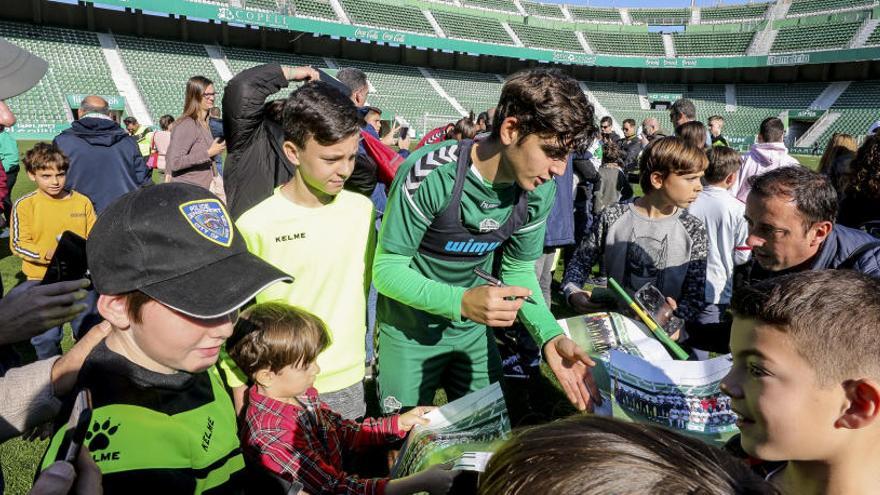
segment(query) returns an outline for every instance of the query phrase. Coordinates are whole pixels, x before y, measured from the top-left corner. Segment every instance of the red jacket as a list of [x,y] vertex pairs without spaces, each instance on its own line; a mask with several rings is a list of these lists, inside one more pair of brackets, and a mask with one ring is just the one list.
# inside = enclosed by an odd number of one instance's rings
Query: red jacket
[[304,491],[312,495],[325,494],[383,494],[388,480],[383,478],[367,479],[345,473],[343,469],[343,461],[364,447],[384,445],[405,437],[406,433],[398,429],[398,415],[377,419],[367,418],[361,423],[345,420],[319,401],[316,389],[310,388],[300,400],[305,407],[276,400],[259,394],[254,386],[249,389],[249,403],[241,433],[245,454],[255,459],[266,469],[286,479],[302,483]]

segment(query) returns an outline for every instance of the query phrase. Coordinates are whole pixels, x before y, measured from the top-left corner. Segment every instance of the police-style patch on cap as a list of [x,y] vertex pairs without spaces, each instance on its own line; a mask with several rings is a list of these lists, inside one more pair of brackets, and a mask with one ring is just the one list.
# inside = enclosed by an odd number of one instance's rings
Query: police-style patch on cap
[[179,208],[189,224],[201,235],[212,242],[225,247],[230,247],[234,233],[231,220],[222,203],[217,199],[202,199],[181,204]]

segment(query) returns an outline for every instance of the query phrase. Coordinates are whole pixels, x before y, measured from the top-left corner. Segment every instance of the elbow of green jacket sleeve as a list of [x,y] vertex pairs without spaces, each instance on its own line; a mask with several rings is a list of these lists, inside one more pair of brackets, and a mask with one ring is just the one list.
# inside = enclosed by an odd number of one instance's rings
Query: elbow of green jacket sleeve
[[535,261],[523,261],[503,256],[501,271],[502,280],[508,285],[514,285],[531,289],[534,303],[525,301],[519,312],[520,319],[541,348],[551,339],[563,333],[562,329],[546,304],[535,273]]
[[467,288],[454,286],[444,283],[431,280],[422,275],[410,267],[412,257],[385,252],[381,245],[377,249],[373,265],[373,282],[379,292],[386,296],[408,306],[455,321],[461,321],[461,300]]

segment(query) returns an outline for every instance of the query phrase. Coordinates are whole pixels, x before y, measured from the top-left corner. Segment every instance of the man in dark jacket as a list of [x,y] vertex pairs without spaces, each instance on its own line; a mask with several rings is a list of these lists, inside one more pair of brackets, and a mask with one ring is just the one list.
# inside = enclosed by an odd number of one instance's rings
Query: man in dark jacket
[[80,118],[54,139],[54,144],[65,153],[70,160],[70,167],[67,174],[67,187],[89,197],[93,203],[96,213],[100,214],[105,208],[117,198],[140,187],[151,184],[151,174],[135,140],[116,122],[111,118],[108,103],[100,96],[87,96],[81,103],[79,112]]
[[224,128],[227,145],[227,154],[223,174],[228,210],[235,219],[252,207],[272,195],[275,186],[288,182],[293,175],[294,165],[286,157],[282,148],[284,136],[278,103],[266,101],[269,96],[288,86],[289,81],[317,80],[320,74],[311,67],[293,67],[274,64],[267,64],[254,67],[241,72],[228,82],[224,90],[222,108]]
[[600,123],[601,132],[600,137],[602,143],[615,143],[621,138],[613,129],[613,118],[607,115],[601,118]]
[[[791,273],[809,270],[838,269],[853,269],[870,276],[880,278],[880,241],[864,232],[835,224],[838,208],[837,195],[828,178],[803,167],[781,167],[751,179],[752,191],[747,198],[745,216],[750,230],[746,243],[752,250],[751,261],[734,268],[733,297],[738,297],[744,287],[760,281]],[[732,323],[728,320],[717,324],[688,327],[689,336],[683,345],[723,353],[729,352],[728,342]]]
[[837,194],[827,177],[802,167],[782,167],[752,178],[752,190],[746,202],[746,216],[749,226],[747,245],[752,248],[752,258],[735,282],[735,287],[788,273],[806,270],[833,269],[853,269],[870,276],[880,278],[880,241],[865,232],[835,224],[838,208]]
[[617,143],[620,148],[625,154],[624,161],[624,171],[628,173],[634,170],[638,167],[638,159],[639,155],[642,150],[642,145],[640,140],[637,135],[637,125],[635,119],[627,118],[622,123],[622,128],[624,135]]

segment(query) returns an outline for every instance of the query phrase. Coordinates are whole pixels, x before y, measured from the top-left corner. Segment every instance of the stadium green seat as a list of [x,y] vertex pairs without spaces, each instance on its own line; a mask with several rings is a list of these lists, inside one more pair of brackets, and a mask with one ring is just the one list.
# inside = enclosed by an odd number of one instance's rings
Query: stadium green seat
[[874,3],[872,0],[792,0],[791,5],[788,11],[789,16],[808,13],[812,13],[837,10],[851,8],[863,7],[867,9],[872,7]]
[[435,35],[434,30],[422,12],[417,8],[401,5],[391,5],[374,2],[367,0],[340,0],[352,23],[389,29]]
[[700,14],[702,23],[721,22],[740,22],[745,19],[750,19],[763,18],[770,3],[755,3],[744,5],[734,5],[719,7],[703,7]]
[[519,14],[519,11],[511,0],[463,0],[462,4],[466,6],[475,7]]
[[473,111],[477,114],[488,109],[496,106],[501,93],[502,83],[497,77],[492,74],[433,69],[431,73],[448,94],[454,97],[466,110]]
[[689,23],[691,18],[691,11],[688,9],[664,8],[644,9],[640,8],[636,9],[629,9],[629,16],[634,23],[641,23],[653,25],[683,25]]
[[241,0],[242,5],[244,8],[251,9],[263,10],[273,12],[278,12],[280,11],[278,3],[274,0]]
[[292,15],[337,21],[338,19],[336,14],[328,0],[291,0],[289,12]]
[[583,31],[590,46],[596,53],[632,55],[664,55],[665,51],[660,33],[638,32]]
[[880,26],[877,27],[872,33],[866,41],[866,45],[876,45],[880,44]]
[[568,6],[568,9],[573,18],[577,21],[590,22],[594,22],[598,21],[603,22],[622,23],[622,19],[618,10],[610,8],[598,8],[571,6]]
[[574,32],[566,30],[544,28],[514,23],[510,22],[510,26],[524,44],[525,46],[563,50],[582,52],[583,48],[578,41]]
[[686,32],[672,33],[676,54],[681,55],[741,55],[746,52],[754,36],[754,32],[708,32],[690,33]]
[[564,15],[558,5],[533,2],[521,1],[521,4],[529,15],[541,16],[543,17],[564,19]]
[[788,27],[780,29],[771,49],[772,53],[800,51],[815,49],[843,48],[847,46],[861,25],[861,22],[845,22],[839,23]]
[[479,17],[472,15],[459,14],[442,11],[434,11],[433,14],[436,20],[446,34],[450,37],[470,40],[512,45],[512,41],[497,19]]
[[154,121],[157,122],[162,115],[169,114],[176,117],[182,113],[187,79],[193,76],[200,75],[213,81],[217,93],[216,102],[220,103],[222,99],[223,82],[210,60],[203,45],[197,44],[117,35],[116,39],[122,59],[129,73],[137,86]]

